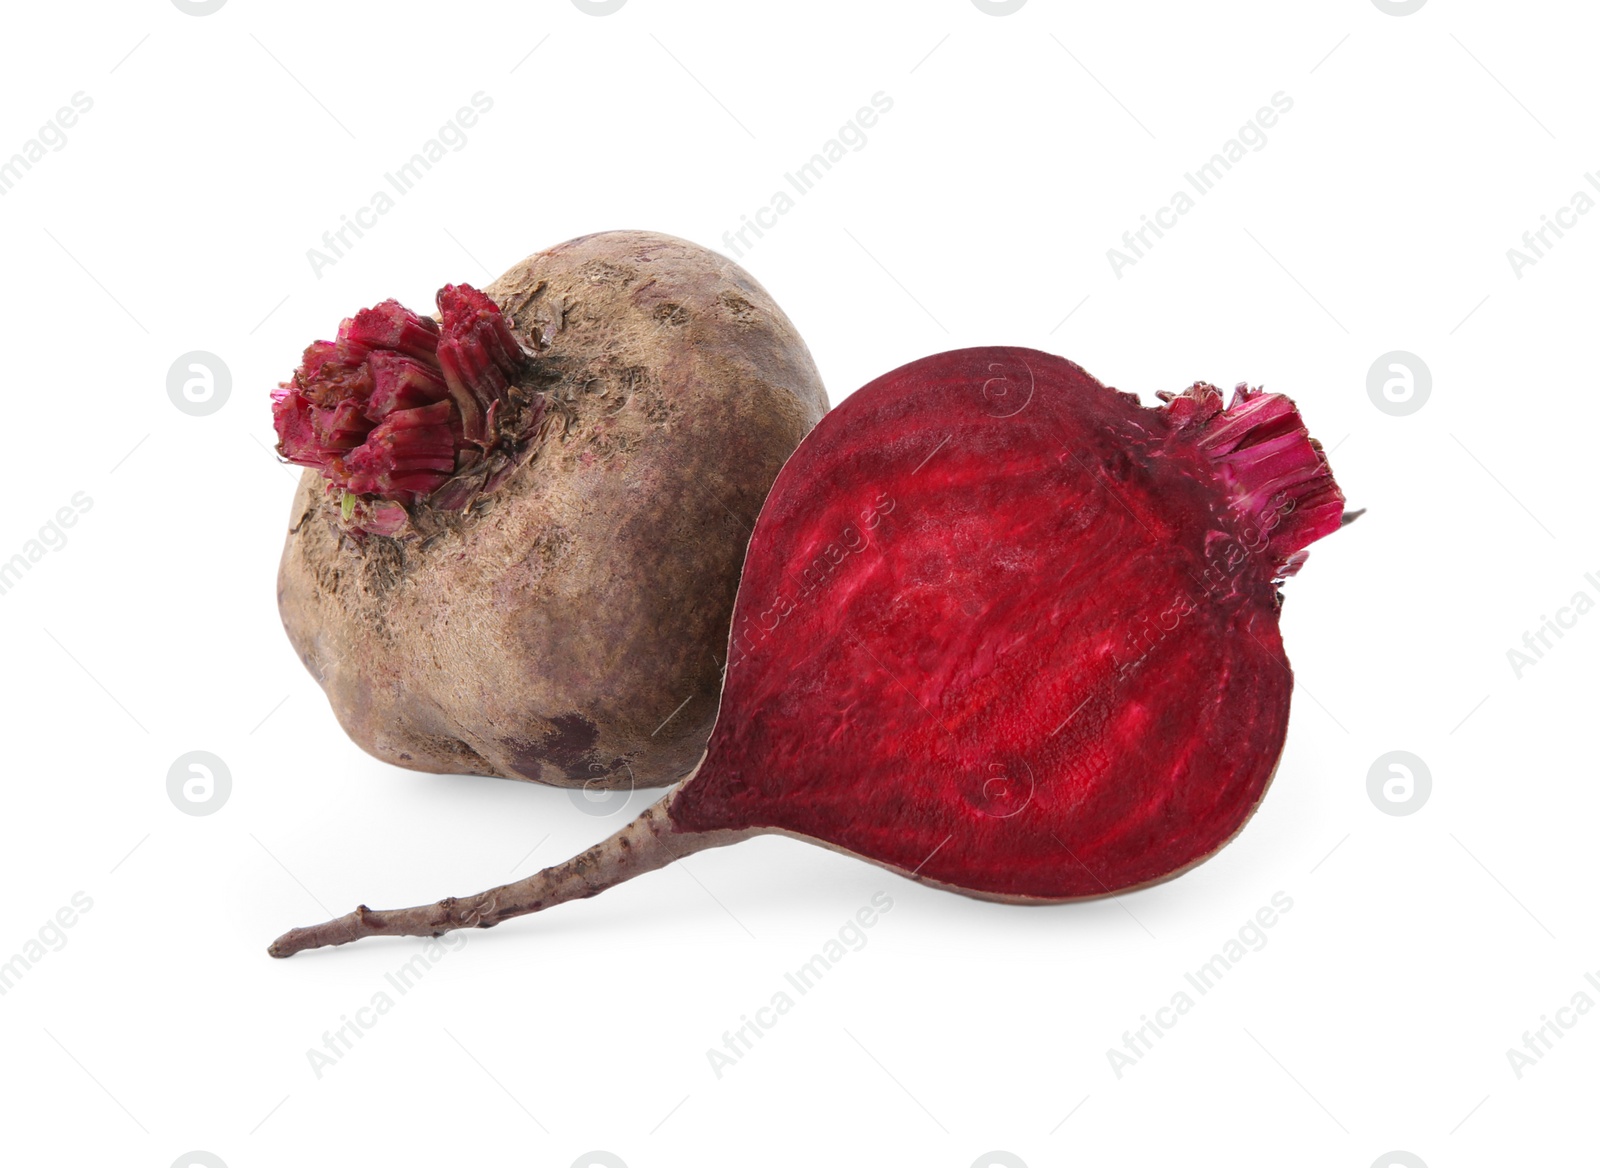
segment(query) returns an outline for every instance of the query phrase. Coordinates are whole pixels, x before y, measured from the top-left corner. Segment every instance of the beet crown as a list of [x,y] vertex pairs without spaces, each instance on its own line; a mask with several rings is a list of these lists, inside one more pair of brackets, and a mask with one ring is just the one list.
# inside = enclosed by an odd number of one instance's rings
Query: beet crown
[[529,358],[492,299],[466,284],[445,286],[437,295],[442,324],[416,314],[390,299],[342,321],[336,341],[316,341],[307,348],[293,377],[272,394],[278,453],[289,462],[318,470],[341,498],[343,519],[354,533],[397,535],[408,528],[408,509],[423,500],[444,510],[460,510],[516,465],[543,414],[543,400],[517,386]]

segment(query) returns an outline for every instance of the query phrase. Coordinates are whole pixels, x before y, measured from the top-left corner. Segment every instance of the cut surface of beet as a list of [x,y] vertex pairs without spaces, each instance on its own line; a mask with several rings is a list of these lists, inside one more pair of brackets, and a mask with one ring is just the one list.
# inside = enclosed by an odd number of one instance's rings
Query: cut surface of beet
[[1241,389],[1226,411],[1215,388],[1198,384],[1159,410],[1101,385],[1075,364],[1033,350],[980,348],[915,362],[870,384],[830,413],[784,468],[763,511],[745,564],[718,727],[700,771],[671,799],[670,817],[686,830],[765,826],[819,840],[932,881],[999,896],[1062,899],[1097,895],[1162,878],[1213,852],[1236,831],[1262,796],[1284,740],[1292,681],[1278,631],[1277,583],[1306,543],[1337,528],[1343,499],[1288,399]]
[[954,351],[911,363],[870,383],[828,414],[783,467],[755,525],[737,598],[719,717],[700,768],[633,824],[576,859],[487,893],[389,913],[366,910],[282,937],[273,955],[380,934],[421,934],[492,923],[596,892],[696,850],[778,831],[854,854],[923,881],[981,897],[1039,903],[1105,895],[1169,878],[1213,853],[1239,830],[1262,798],[1285,742],[1293,680],[1279,634],[1280,583],[1303,565],[1307,545],[1340,527],[1345,500],[1289,399],[1240,386],[1227,406],[1219,390],[1201,382],[1149,409],[1058,356],[1014,347]]

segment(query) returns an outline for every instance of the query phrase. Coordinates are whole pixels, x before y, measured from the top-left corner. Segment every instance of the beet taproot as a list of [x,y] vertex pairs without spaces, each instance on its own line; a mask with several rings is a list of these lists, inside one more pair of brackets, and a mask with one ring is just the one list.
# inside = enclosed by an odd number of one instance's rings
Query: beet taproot
[[1228,407],[1217,389],[1201,382],[1149,409],[1059,357],[1019,348],[978,348],[922,359],[870,383],[828,415],[786,464],[756,523],[736,604],[720,711],[706,755],[693,775],[614,836],[568,862],[486,893],[393,912],[366,909],[277,939],[273,956],[378,934],[422,935],[497,922],[587,895],[701,849],[774,832],[821,843],[930,884],[983,898],[1022,903],[1058,902],[1113,893],[1168,879],[1212,854],[1239,830],[1263,797],[1285,742],[1293,680],[1279,635],[1280,583],[1304,563],[1306,545],[1341,526],[1344,498],[1290,399],[1240,386]]
[[286,632],[350,737],[376,757],[414,770],[482,774],[600,788],[665,785],[684,776],[701,756],[715,715],[729,620],[750,525],[782,464],[828,406],[805,342],[766,292],[732,261],[679,239],[645,232],[610,232],[580,238],[531,256],[482,291],[456,284],[440,291],[438,322],[388,301],[344,321],[336,341],[315,343],[273,400],[281,454],[305,467],[282,557],[277,595]]

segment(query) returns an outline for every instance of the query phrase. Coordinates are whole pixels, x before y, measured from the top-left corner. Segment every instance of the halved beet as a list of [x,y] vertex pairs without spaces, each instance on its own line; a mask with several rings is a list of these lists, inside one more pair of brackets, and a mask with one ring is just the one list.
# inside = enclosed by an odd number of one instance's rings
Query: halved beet
[[422,935],[497,922],[597,891],[693,851],[777,831],[850,852],[924,882],[991,899],[1046,903],[1102,895],[1165,879],[1206,858],[1237,832],[1262,798],[1285,741],[1293,678],[1279,637],[1280,580],[1300,569],[1308,543],[1340,527],[1344,498],[1289,399],[1240,386],[1227,408],[1215,387],[1199,383],[1149,409],[1059,357],[1023,348],[978,348],[913,362],[869,384],[825,417],[783,468],[754,528],[736,605],[720,713],[705,757],[692,775],[617,835],[564,864],[483,894],[395,912],[366,910],[279,938],[275,956],[377,934]]

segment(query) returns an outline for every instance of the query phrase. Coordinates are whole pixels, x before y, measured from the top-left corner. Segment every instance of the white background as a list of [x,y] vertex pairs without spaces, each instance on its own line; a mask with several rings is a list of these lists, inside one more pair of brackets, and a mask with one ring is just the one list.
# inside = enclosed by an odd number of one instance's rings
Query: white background
[[[1600,972],[1594,905],[1594,670],[1600,615],[1587,615],[1519,679],[1506,654],[1600,572],[1593,530],[1594,286],[1600,215],[1588,215],[1518,277],[1505,254],[1599,170],[1589,6],[1446,2],[1397,18],[1370,3],[1028,4],[1000,18],[966,0],[789,6],[637,0],[602,18],[570,4],[229,3],[204,18],[152,0],[8,9],[0,103],[0,159],[19,149],[79,90],[94,106],[0,201],[9,468],[0,560],[20,552],[78,491],[93,505],[1,600],[8,742],[0,959],[21,951],[78,891],[94,904],[0,1000],[7,1162],[162,1166],[197,1148],[229,1165],[567,1164],[595,1149],[628,1166],[871,1163],[1133,1164],[1372,1165],[1591,1161],[1600,1011],[1585,1015],[1519,1079],[1506,1055]],[[966,901],[797,842],[767,839],[703,855],[589,901],[469,937],[319,1078],[306,1056],[424,943],[385,940],[275,963],[263,948],[282,929],[367,903],[393,907],[476,890],[579,851],[623,822],[578,811],[566,792],[483,778],[421,776],[379,765],[346,740],[280,631],[272,587],[294,477],[272,458],[267,393],[344,314],[390,295],[424,308],[442,282],[486,280],[529,252],[595,229],[649,227],[717,247],[879,90],[894,109],[742,259],[806,335],[833,400],[914,356],[977,343],[1045,347],[1139,394],[1247,379],[1296,398],[1363,520],[1320,544],[1286,591],[1284,638],[1300,679],[1286,753],[1264,807],[1234,844],[1180,880],[1118,899],[1039,910]],[[494,101],[469,138],[320,278],[307,253],[478,90]],[[1106,254],[1280,90],[1294,109],[1137,264],[1115,275]],[[894,903],[867,938],[719,1080],[706,1056],[881,889]],[[1266,938],[1120,1078],[1106,1056],[1280,890],[1294,901]],[[167,768],[193,749],[225,759],[234,790],[215,815],[181,815],[166,795]],[[210,416],[188,416],[167,398],[168,367],[191,349],[217,354],[232,373],[232,396]],[[1368,367],[1389,350],[1414,352],[1432,370],[1432,397],[1408,417],[1381,412],[1367,394]],[[1424,759],[1433,793],[1414,815],[1385,815],[1367,795],[1368,768],[1392,749]]]

